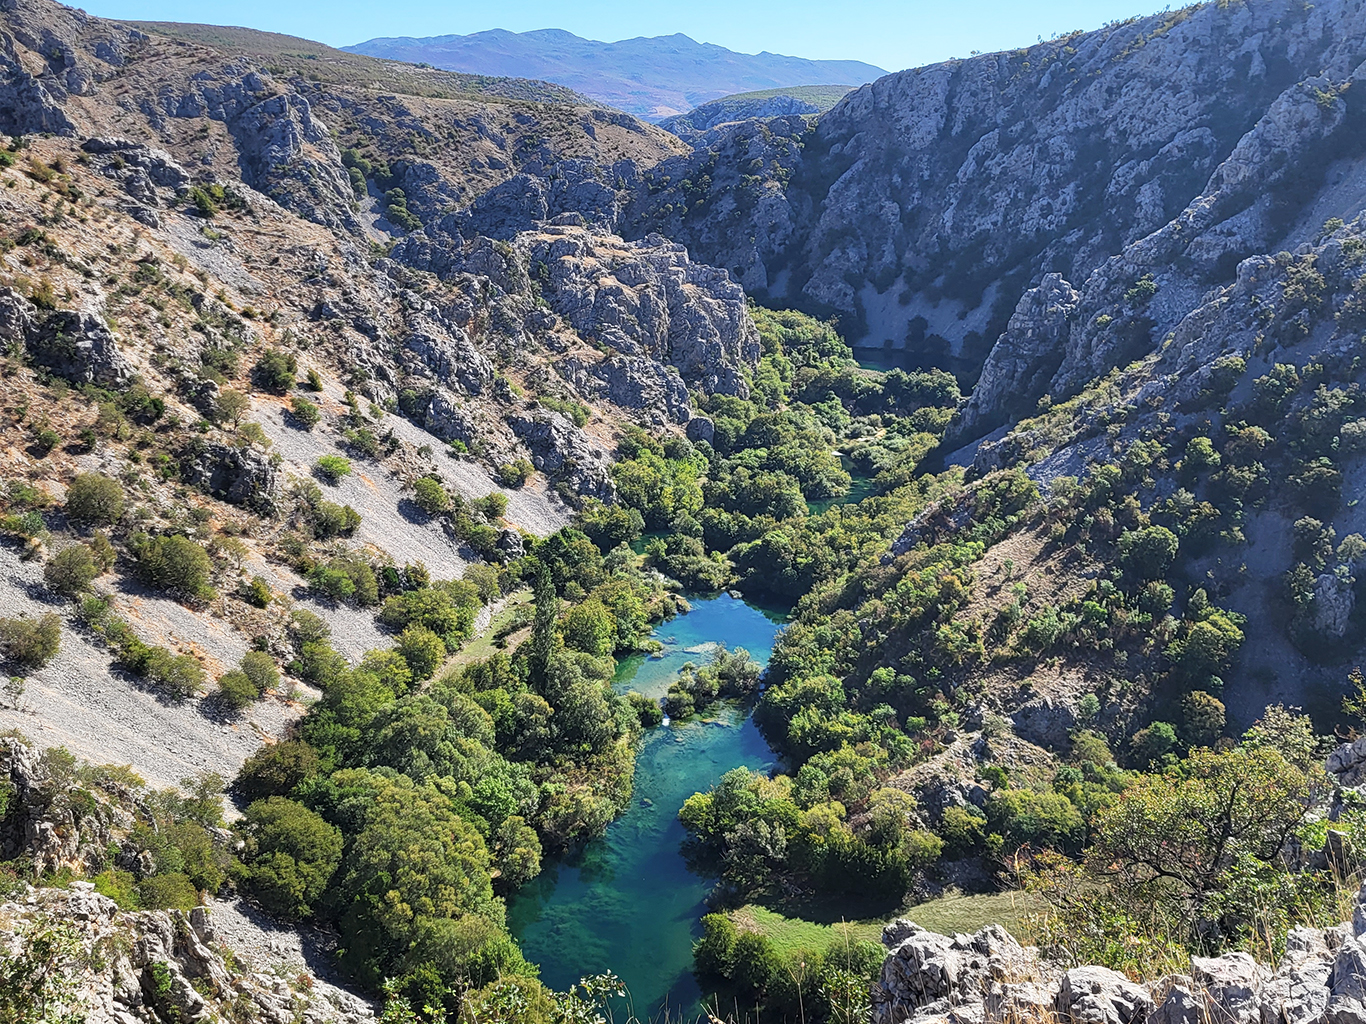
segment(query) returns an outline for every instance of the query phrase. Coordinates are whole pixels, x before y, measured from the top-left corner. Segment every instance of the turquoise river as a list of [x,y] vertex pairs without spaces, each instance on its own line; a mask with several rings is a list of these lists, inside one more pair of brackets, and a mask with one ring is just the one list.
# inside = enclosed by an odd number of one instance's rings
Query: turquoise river
[[[768,770],[775,763],[773,754],[752,723],[737,710],[726,708],[687,723],[662,726],[647,733],[638,754],[632,803],[607,832],[565,861],[547,863],[542,874],[509,899],[509,924],[528,958],[540,966],[543,981],[562,991],[581,977],[611,970],[627,984],[634,1014],[645,1021],[661,1014],[692,1019],[701,994],[691,973],[691,950],[712,882],[689,871],[679,850],[684,834],[676,814],[689,795],[710,788],[726,771],[739,766]],[[694,599],[690,612],[660,626],[655,635],[665,648],[663,657],[633,657],[620,663],[615,687],[661,698],[686,661],[703,662],[717,643],[747,650],[755,660],[766,664],[780,621],[739,600],[723,595],[713,599]]]

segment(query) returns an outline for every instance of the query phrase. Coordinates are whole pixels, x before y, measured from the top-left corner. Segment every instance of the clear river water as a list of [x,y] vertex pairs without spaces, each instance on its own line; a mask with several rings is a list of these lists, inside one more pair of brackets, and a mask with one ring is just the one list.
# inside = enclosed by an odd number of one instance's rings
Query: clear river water
[[[691,950],[712,882],[689,871],[679,850],[685,834],[676,816],[684,801],[695,792],[708,790],[727,770],[744,765],[756,770],[772,768],[775,757],[754,726],[738,709],[719,707],[688,723],[663,725],[646,734],[638,754],[632,803],[604,834],[564,861],[547,863],[541,875],[509,899],[509,925],[528,959],[540,965],[542,981],[561,991],[582,977],[611,970],[627,984],[634,1014],[644,1021],[667,1009],[670,1017],[692,1018],[701,994],[691,972]],[[665,645],[664,657],[635,656],[619,663],[615,686],[662,698],[683,664],[707,660],[714,644],[745,648],[756,661],[766,663],[782,619],[726,595],[692,600],[692,611],[660,626],[654,635]]]

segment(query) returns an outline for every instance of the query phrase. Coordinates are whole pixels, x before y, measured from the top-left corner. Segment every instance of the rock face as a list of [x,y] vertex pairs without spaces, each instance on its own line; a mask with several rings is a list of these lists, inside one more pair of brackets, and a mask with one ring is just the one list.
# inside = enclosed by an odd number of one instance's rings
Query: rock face
[[667,118],[659,122],[659,126],[689,142],[697,141],[708,131],[723,124],[756,119],[769,119],[779,117],[815,115],[822,110],[819,106],[796,96],[781,94],[762,98],[742,99],[723,99],[702,105],[686,113]]
[[643,410],[656,425],[667,423],[681,424],[690,422],[691,410],[688,392],[676,369],[647,358],[618,355],[598,362],[589,362],[576,358],[566,359],[559,364],[560,373],[585,396],[612,403],[625,409]]
[[759,336],[746,307],[743,289],[723,270],[692,262],[685,248],[656,235],[635,243],[572,226],[547,226],[541,231],[520,235],[514,243],[550,306],[585,338],[595,339],[623,356],[645,356],[676,367],[685,381],[711,392],[745,395],[749,392],[741,370],[758,364]]
[[215,943],[208,910],[121,912],[115,902],[95,892],[92,883],[74,882],[69,889],[31,889],[11,903],[0,904],[0,951],[13,952],[35,937],[52,933],[70,938],[72,948],[54,965],[71,988],[72,1002],[65,1008],[80,1013],[87,1024],[132,1024],[139,1021],[204,1021],[230,1019],[248,1024],[358,1024],[375,1019],[373,1010],[360,999],[310,977],[287,980],[270,973],[242,973],[241,962]]
[[1357,894],[1353,921],[1324,931],[1305,927],[1293,929],[1287,939],[1286,952],[1274,969],[1257,963],[1248,953],[1235,952],[1212,958],[1192,957],[1190,974],[1166,977],[1140,985],[1105,967],[1083,966],[1064,971],[1041,960],[1035,950],[1021,947],[997,925],[970,936],[943,936],[926,931],[908,920],[898,920],[884,930],[883,941],[889,952],[872,995],[873,1024],[928,1024],[947,1020],[988,1024],[1050,1019],[1077,1024],[1295,1024],[1311,1021],[1357,1024],[1366,1020],[1366,889]]
[[610,456],[601,445],[559,413],[542,410],[508,416],[507,423],[528,449],[535,467],[551,479],[567,484],[575,494],[607,501],[614,500],[616,489],[610,473]]
[[247,448],[236,448],[220,444],[208,444],[190,453],[183,462],[182,473],[187,482],[199,485],[215,496],[232,503],[251,507],[263,514],[273,513],[279,487],[279,472],[266,454]]
[[[706,262],[729,268],[758,297],[838,313],[851,343],[902,349],[972,377],[997,339],[1007,334],[991,389],[1011,399],[1009,370],[1037,380],[1031,402],[1047,389],[1058,395],[1154,347],[1208,288],[1231,281],[1239,260],[1276,249],[1299,218],[1322,207],[1349,218],[1362,208],[1360,194],[1322,205],[1337,179],[1333,161],[1362,154],[1352,83],[1366,54],[1366,12],[1357,0],[1268,0],[1260,3],[1208,4],[1121,23],[1024,48],[890,74],[847,95],[811,129],[774,120],[721,126],[695,142],[696,152],[650,169],[622,230],[629,238],[660,230]],[[1023,294],[1051,273],[1073,284],[1082,298],[1063,357],[1021,359],[1008,323]],[[1144,274],[1157,273],[1158,297],[1107,313]],[[982,399],[974,411],[985,425],[1006,418],[1007,407]]]
[[1047,274],[1039,286],[1025,293],[1010,320],[1006,331],[991,350],[970,400],[955,427],[955,435],[971,439],[998,425],[996,420],[1026,412],[1032,403],[1030,398],[1044,391],[1062,363],[1070,319],[1078,305],[1081,296],[1058,274]]
[[1354,589],[1350,583],[1331,573],[1323,573],[1316,579],[1313,593],[1312,614],[1312,627],[1327,638],[1340,639],[1346,633],[1355,603]]

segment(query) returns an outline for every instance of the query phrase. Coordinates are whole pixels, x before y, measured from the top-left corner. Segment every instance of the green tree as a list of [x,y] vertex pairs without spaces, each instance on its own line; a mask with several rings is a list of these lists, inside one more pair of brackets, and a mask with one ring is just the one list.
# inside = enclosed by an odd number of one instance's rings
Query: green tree
[[429,679],[444,660],[447,652],[441,637],[431,630],[419,624],[414,624],[407,627],[400,636],[397,649],[417,680]]
[[218,682],[219,693],[224,701],[231,707],[238,710],[244,709],[260,697],[260,693],[245,673],[238,670],[231,670],[221,676]]
[[294,395],[291,400],[291,411],[294,418],[307,430],[311,430],[321,421],[321,409],[316,403],[300,395]]
[[1134,531],[1127,531],[1121,535],[1119,543],[1121,562],[1125,569],[1142,580],[1157,580],[1165,576],[1175,557],[1179,546],[1179,539],[1171,530],[1161,526],[1153,526]]
[[417,505],[426,513],[434,516],[444,513],[450,508],[451,502],[450,497],[440,481],[427,475],[417,480],[414,485],[414,499]]
[[276,688],[279,682],[280,675],[274,659],[266,652],[253,650],[243,655],[239,665],[240,669],[249,679],[259,694]]
[[272,796],[249,805],[239,827],[246,843],[242,856],[244,882],[266,909],[288,919],[298,919],[311,915],[314,905],[323,895],[341,860],[342,836],[339,829],[297,802],[278,796]]
[[255,365],[253,372],[261,387],[272,392],[283,394],[293,387],[297,370],[297,356],[274,348],[264,352]]
[[40,668],[48,663],[60,650],[61,618],[55,613],[47,613],[35,619],[0,619],[0,650],[8,662],[28,668]]
[[1320,771],[1307,772],[1286,761],[1276,749],[1264,746],[1216,752],[1203,749],[1162,773],[1140,776],[1111,807],[1101,811],[1094,826],[1090,861],[1105,873],[1122,875],[1140,883],[1160,879],[1178,887],[1185,895],[1197,899],[1217,888],[1224,873],[1245,856],[1269,865],[1299,826],[1315,798],[1324,790],[1325,782]]
[[137,560],[138,570],[144,580],[157,588],[171,591],[183,596],[204,599],[214,596],[209,580],[214,565],[203,547],[186,537],[177,535],[152,538],[142,534],[131,539],[129,545]]
[[251,402],[247,395],[233,389],[223,389],[219,394],[214,405],[214,416],[220,422],[229,423],[236,429],[242,417],[250,410]]
[[307,742],[300,740],[287,740],[274,744],[263,746],[244,763],[233,785],[239,797],[248,804],[272,796],[288,796],[303,782],[316,776],[321,770],[321,761],[316,750]]

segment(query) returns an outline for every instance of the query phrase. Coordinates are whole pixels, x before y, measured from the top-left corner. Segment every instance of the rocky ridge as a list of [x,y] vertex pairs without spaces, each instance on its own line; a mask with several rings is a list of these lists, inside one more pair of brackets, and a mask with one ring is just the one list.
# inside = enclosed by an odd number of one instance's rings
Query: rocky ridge
[[48,1006],[77,1014],[88,1024],[139,1024],[143,1022],[236,1020],[249,1024],[353,1024],[376,1019],[373,1008],[364,1001],[301,970],[289,975],[274,973],[267,965],[251,963],[218,941],[210,909],[124,912],[114,901],[95,892],[92,883],[76,881],[68,889],[28,888],[0,904],[0,955],[24,956],[27,949],[44,948],[52,955],[47,963],[33,964],[30,977],[19,973],[30,965],[21,961],[9,976],[23,985],[32,976],[58,974],[61,995]]
[[[812,127],[783,118],[724,125],[694,141],[694,153],[665,160],[648,171],[628,218],[627,237],[658,229],[707,261],[728,267],[757,297],[839,314],[853,344],[905,351],[908,359],[947,366],[969,381],[991,366],[956,435],[966,441],[1007,420],[1020,402],[1073,393],[1103,369],[1151,350],[1210,287],[1231,282],[1238,261],[1302,237],[1301,219],[1354,215],[1366,201],[1350,170],[1359,156],[1352,84],[1363,58],[1362,4],[1352,0],[1307,6],[1283,0],[1251,0],[1245,3],[1212,3],[1127,21],[1021,49],[892,74],[849,95]],[[1067,355],[1057,366],[1051,340],[1038,346],[1047,358],[1028,358],[1029,396],[1017,400],[1021,344],[1007,324],[1025,292],[1052,273],[1080,294],[1080,305],[1066,321]],[[1142,309],[1124,298],[1147,272],[1161,277],[1161,299]],[[1109,315],[1124,341],[1098,352],[1096,318]]]
[[1366,1019],[1366,888],[1362,888],[1351,921],[1325,930],[1297,926],[1287,936],[1285,953],[1274,967],[1263,965],[1243,951],[1191,959],[1189,972],[1138,985],[1119,972],[1098,965],[1064,969],[1042,959],[1036,949],[1021,946],[999,926],[989,926],[972,935],[946,936],[930,932],[904,918],[885,927],[882,938],[888,953],[873,993],[872,1018],[876,1024],[1056,1020],[1088,1024],[1192,1024],[1217,1020],[1231,1024],[1296,1024],[1313,1021],[1353,1024]]

